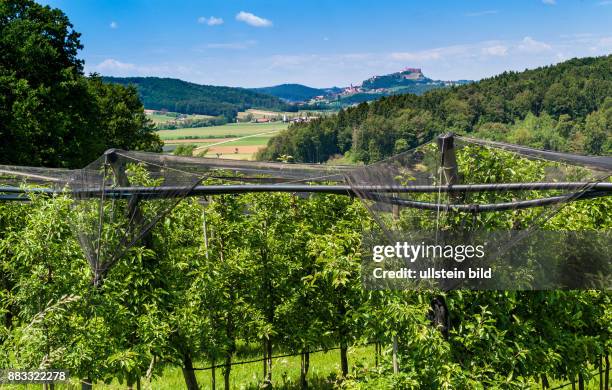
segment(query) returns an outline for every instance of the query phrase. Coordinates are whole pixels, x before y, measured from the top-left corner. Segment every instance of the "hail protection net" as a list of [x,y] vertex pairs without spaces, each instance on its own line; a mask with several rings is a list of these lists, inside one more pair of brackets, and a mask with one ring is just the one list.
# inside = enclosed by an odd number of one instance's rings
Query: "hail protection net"
[[150,233],[152,228],[184,198],[197,192],[201,185],[225,185],[251,183],[261,183],[284,184],[290,182],[336,181],[343,178],[336,168],[310,165],[233,161],[217,159],[181,157],[159,154],[114,150],[108,152],[85,168],[73,172],[69,185],[74,200],[74,230],[93,271],[95,284],[99,284],[111,267],[137,245],[148,246],[151,240]]
[[70,180],[72,171],[65,169],[60,169],[33,167],[0,165],[0,200],[29,200],[28,193],[28,189],[37,188],[43,193],[50,193],[64,189]]
[[[131,251],[150,244],[152,228],[185,197],[228,192],[226,185],[244,185],[239,192],[259,191],[290,184],[349,184],[352,192],[361,198],[380,227],[364,236],[365,254],[363,268],[365,286],[372,288],[461,288],[496,289],[611,288],[610,271],[612,201],[611,194],[612,158],[581,156],[536,150],[507,144],[456,137],[444,137],[439,141],[431,142],[383,161],[364,167],[275,163],[198,158],[116,150],[109,151],[83,169],[71,170],[8,166],[0,166],[0,198],[4,200],[27,200],[37,195],[64,194],[73,197],[72,225],[92,270],[94,282],[98,285],[114,264]],[[439,271],[450,271],[440,278]]]
[[437,140],[377,163],[347,172],[347,179],[354,192],[360,197],[380,226],[380,230],[368,233],[364,239],[363,281],[366,287],[377,289],[388,288],[556,289],[561,288],[612,288],[609,278],[611,251],[610,232],[606,230],[612,210],[610,198],[598,197],[610,190],[611,161],[610,157],[589,157],[540,151],[505,144],[482,142],[456,137],[442,137]]

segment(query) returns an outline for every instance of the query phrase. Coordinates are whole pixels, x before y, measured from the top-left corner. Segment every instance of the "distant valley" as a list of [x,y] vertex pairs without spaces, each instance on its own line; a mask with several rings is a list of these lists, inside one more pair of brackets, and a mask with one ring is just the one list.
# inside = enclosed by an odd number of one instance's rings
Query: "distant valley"
[[420,68],[407,68],[399,72],[371,77],[360,84],[344,87],[314,88],[300,84],[285,84],[269,87],[248,89],[248,88],[202,85],[177,79],[153,77],[103,77],[104,81],[125,85],[133,85],[137,90],[146,109],[163,110],[178,113],[204,115],[223,118],[229,122],[235,121],[239,113],[251,109],[261,109],[282,112],[296,112],[300,110],[329,110],[334,111],[344,107],[378,99],[384,96],[410,93],[420,95],[429,90],[468,83],[468,80],[450,81],[434,80],[425,76]]
[[389,74],[374,76],[357,85],[352,85],[342,88],[337,87],[327,88],[313,88],[299,84],[285,84],[269,87],[252,89],[256,91],[272,95],[292,103],[314,106],[320,109],[325,108],[340,108],[351,105],[374,100],[384,96],[410,93],[418,95],[433,89],[465,84],[472,82],[471,80],[444,81],[440,80],[434,80],[425,76],[420,68],[406,68],[401,71]]

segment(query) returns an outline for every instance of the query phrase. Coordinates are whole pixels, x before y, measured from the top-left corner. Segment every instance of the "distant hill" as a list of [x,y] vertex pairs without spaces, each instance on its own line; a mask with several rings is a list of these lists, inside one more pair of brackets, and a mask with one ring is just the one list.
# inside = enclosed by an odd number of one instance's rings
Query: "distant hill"
[[473,81],[467,80],[450,81],[434,80],[425,76],[420,68],[406,68],[402,71],[384,75],[374,76],[362,82],[360,90],[371,93],[377,93],[384,96],[409,93],[420,95],[430,90],[451,86],[466,84]]
[[317,96],[328,95],[328,90],[309,87],[301,84],[283,84],[269,87],[255,88],[252,90],[262,93],[274,96],[292,102],[302,102],[307,101],[316,97]]
[[275,96],[290,102],[323,109],[328,108],[341,108],[378,99],[385,96],[397,95],[410,93],[411,94],[420,95],[430,90],[470,83],[469,80],[450,81],[434,80],[425,76],[419,68],[406,68],[402,71],[384,75],[377,75],[363,81],[361,85],[352,85],[342,88],[337,87],[325,88],[314,88],[299,84],[284,84],[271,87],[259,88],[253,90]]
[[419,68],[406,68],[402,71],[384,75],[375,76],[363,81],[362,84],[343,88],[336,87],[326,88],[314,88],[299,84],[283,84],[270,87],[256,88],[252,90],[275,96],[289,102],[296,103],[308,103],[312,106],[340,108],[364,102],[372,101],[387,96],[410,93],[420,95],[430,90],[469,83],[469,80],[449,81],[434,80],[425,76]]
[[379,76],[374,76],[366,80],[362,84],[362,88],[367,89],[376,89],[383,88],[387,89],[397,87],[408,86],[412,86],[416,84],[425,84],[433,82],[433,80],[424,76],[420,68],[406,68],[400,72]]
[[258,108],[283,111],[292,111],[296,108],[277,97],[247,89],[231,87],[201,85],[171,78],[145,77],[103,77],[104,82],[135,86],[146,109],[161,110],[166,109],[170,111],[188,114],[198,114],[218,116],[224,116],[231,120],[235,118],[238,112],[251,108]]
[[[595,155],[612,155],[612,55],[602,57],[574,59],[553,65],[520,72],[506,72],[494,77],[449,88],[440,88],[426,92],[419,96],[412,94],[400,94],[384,97],[370,103],[364,103],[341,110],[338,114],[324,117],[305,123],[296,123],[269,140],[267,148],[258,153],[258,159],[275,161],[281,155],[288,155],[300,162],[323,162],[334,155],[347,154],[351,160],[370,163],[410,149],[430,140],[438,134],[450,131],[459,134],[470,134],[476,137],[527,145],[535,148]],[[404,78],[402,72],[366,80],[365,86],[400,88],[396,85],[426,80],[420,71],[411,73],[410,78]],[[363,98],[362,86],[345,88],[346,96],[354,96],[359,100]]]

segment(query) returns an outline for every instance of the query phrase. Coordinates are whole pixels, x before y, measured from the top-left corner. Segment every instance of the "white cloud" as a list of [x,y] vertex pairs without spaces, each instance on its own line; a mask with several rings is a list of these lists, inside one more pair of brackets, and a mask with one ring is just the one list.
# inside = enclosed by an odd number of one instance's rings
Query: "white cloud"
[[484,16],[487,15],[497,14],[500,12],[497,10],[483,10],[485,11],[470,12],[466,13],[465,16],[472,17]]
[[121,62],[117,60],[108,58],[110,59],[106,59],[99,64],[94,67],[95,71],[110,72],[122,72],[136,70],[137,68],[135,64]]
[[556,0],[542,0],[542,3],[548,5],[556,5]]
[[248,12],[240,11],[236,16],[236,20],[243,22],[254,27],[268,27],[272,26],[272,22],[270,20],[260,17]]
[[210,16],[209,18],[202,16],[197,19],[198,24],[205,24],[209,26],[213,26],[220,25],[224,23],[224,21],[222,18],[218,18],[213,16]]
[[[556,63],[568,58],[606,55],[612,52],[612,34],[597,34],[584,32],[548,38],[545,43],[528,36],[513,40],[491,40],[471,42],[450,46],[432,47],[412,46],[418,43],[408,42],[396,52],[389,51],[337,52],[331,53],[306,51],[302,52],[290,51],[268,55],[240,49],[259,44],[254,41],[243,40],[215,41],[201,43],[199,47],[191,48],[194,52],[189,61],[171,56],[159,55],[149,62],[136,62],[129,57],[121,58],[109,53],[97,55],[94,62],[86,62],[86,73],[97,72],[105,75],[122,76],[148,76],[173,77],[204,84],[250,87],[296,82],[319,87],[340,86],[359,83],[375,74],[385,74],[395,72],[405,67],[421,67],[428,78],[445,80],[468,79],[476,80],[510,70],[517,71]],[[230,57],[223,50],[235,50]]]
[[182,64],[152,64],[142,65],[125,62],[112,58],[108,58],[93,66],[88,66],[86,63],[86,73],[90,73],[94,72],[106,75],[117,76],[164,76],[171,77],[176,72],[187,73],[182,70],[186,67]]
[[493,45],[495,46],[490,46],[482,48],[482,54],[490,56],[498,56],[502,57],[507,55],[508,51],[507,47],[503,45]]
[[111,21],[111,23],[109,25],[110,28],[113,29],[117,29],[119,26],[117,22],[113,21]]
[[550,45],[544,42],[538,41],[528,36],[525,36],[522,41],[518,44],[517,49],[524,52],[535,53],[543,52],[548,51],[552,49]]

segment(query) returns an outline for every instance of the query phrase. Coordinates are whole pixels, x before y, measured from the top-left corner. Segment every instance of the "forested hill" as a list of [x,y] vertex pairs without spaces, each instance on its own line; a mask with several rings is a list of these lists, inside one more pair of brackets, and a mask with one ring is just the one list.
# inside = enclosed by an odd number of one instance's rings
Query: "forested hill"
[[189,114],[222,115],[232,120],[238,112],[251,108],[261,108],[287,111],[293,108],[277,97],[242,88],[202,85],[188,82],[177,79],[152,77],[129,77],[125,78],[113,77],[103,77],[104,81],[126,85],[135,85],[143,102],[145,108],[157,110],[166,109],[170,111]]
[[431,139],[437,134],[450,131],[461,134],[471,133],[479,137],[512,142],[546,149],[593,154],[612,154],[612,55],[602,57],[574,59],[555,65],[519,72],[506,72],[495,77],[460,86],[430,91],[420,96],[409,94],[385,97],[371,103],[365,103],[340,111],[337,115],[320,119],[309,123],[294,124],[286,131],[271,139],[267,148],[258,153],[260,159],[274,160],[283,155],[293,156],[297,161],[322,162],[337,154],[348,154],[351,159],[368,163],[407,150]]
[[293,102],[300,102],[307,101],[317,96],[327,94],[328,90],[309,87],[301,84],[282,84],[277,86],[258,88],[252,89],[255,91],[271,95]]

